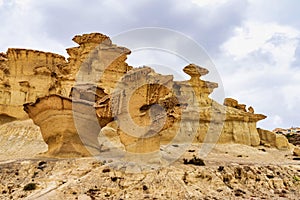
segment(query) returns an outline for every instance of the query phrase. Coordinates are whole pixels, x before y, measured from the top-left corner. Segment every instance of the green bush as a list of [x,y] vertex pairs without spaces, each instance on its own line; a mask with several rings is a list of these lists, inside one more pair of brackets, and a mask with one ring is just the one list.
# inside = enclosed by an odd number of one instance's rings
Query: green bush
[[297,176],[295,176],[293,177],[294,181],[300,181],[300,178]]

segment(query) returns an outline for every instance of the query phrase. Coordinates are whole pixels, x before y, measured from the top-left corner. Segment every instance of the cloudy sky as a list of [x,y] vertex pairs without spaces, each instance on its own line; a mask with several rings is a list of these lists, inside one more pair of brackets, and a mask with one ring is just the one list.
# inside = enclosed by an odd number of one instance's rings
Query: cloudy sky
[[[271,129],[278,127],[300,126],[300,16],[299,12],[300,1],[296,0],[195,0],[129,0],[125,1],[117,0],[16,0],[0,0],[0,17],[1,21],[0,38],[0,51],[5,53],[8,47],[30,48],[54,52],[67,56],[65,49],[75,45],[71,40],[74,35],[92,32],[100,32],[113,37],[127,30],[145,27],[159,27],[177,31],[191,38],[205,49],[212,60],[220,76],[226,97],[233,97],[241,102],[254,107],[256,112],[266,114],[269,118],[259,123],[260,127]],[[140,58],[138,53],[133,53],[128,61],[134,63]],[[160,64],[158,59],[155,64]],[[181,71],[176,68],[176,73]]]

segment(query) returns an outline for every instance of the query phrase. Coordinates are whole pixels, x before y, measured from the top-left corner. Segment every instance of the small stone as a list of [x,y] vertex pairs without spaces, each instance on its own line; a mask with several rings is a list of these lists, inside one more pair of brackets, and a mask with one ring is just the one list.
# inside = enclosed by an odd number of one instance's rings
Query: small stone
[[293,154],[296,156],[300,156],[300,148],[299,147],[295,147],[293,151]]

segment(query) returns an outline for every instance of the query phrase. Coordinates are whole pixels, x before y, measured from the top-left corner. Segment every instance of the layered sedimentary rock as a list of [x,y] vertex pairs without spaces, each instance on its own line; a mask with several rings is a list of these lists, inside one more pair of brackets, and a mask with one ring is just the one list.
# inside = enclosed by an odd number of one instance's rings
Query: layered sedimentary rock
[[[218,85],[217,83],[201,80],[201,76],[204,76],[210,72],[206,69],[198,66],[194,64],[190,64],[183,69],[184,72],[191,76],[190,80],[186,81],[174,82],[173,89],[180,103],[183,107],[181,116],[180,121],[177,121],[173,126],[166,130],[162,131],[162,144],[170,144],[171,142],[180,143],[186,143],[204,141],[204,138],[210,126],[206,124],[209,123],[213,120],[215,120],[217,125],[213,127],[211,125],[211,129],[217,128],[221,127],[219,125],[223,120],[224,115],[224,111],[211,105],[219,105],[212,100],[209,96]],[[216,138],[211,138],[211,142],[217,142],[217,137],[214,136],[212,136]],[[215,130],[217,134],[221,130]]]
[[277,134],[273,132],[266,130],[258,128],[258,130],[257,128],[261,140],[261,144],[267,146],[275,147],[279,149],[289,149],[290,147],[288,140],[284,135]]
[[67,51],[70,56],[67,61],[63,56],[57,54],[33,50],[23,49],[10,49],[5,53],[0,53],[0,113],[19,119],[27,118],[27,114],[23,110],[23,104],[33,102],[38,98],[53,94],[57,94],[68,97],[75,81],[83,83],[90,83],[102,87],[108,94],[115,84],[131,67],[125,61],[130,51],[123,47],[119,47],[111,43],[111,40],[105,35],[98,33],[78,35],[72,39],[80,46],[67,49]]
[[72,39],[80,46],[66,49],[70,56],[67,60],[62,56],[55,54],[23,49],[10,49],[4,54],[0,54],[0,113],[2,114],[3,122],[26,117],[25,113],[21,109],[25,102],[25,110],[36,124],[40,126],[44,140],[49,146],[48,155],[59,156],[72,155],[86,156],[99,152],[109,141],[128,152],[139,153],[157,152],[162,144],[198,142],[211,143],[238,143],[255,146],[260,144],[260,138],[256,128],[256,122],[265,118],[264,115],[255,114],[253,108],[249,107],[247,112],[246,106],[233,99],[228,98],[224,100],[224,106],[208,97],[219,84],[202,80],[202,76],[209,74],[208,70],[191,63],[182,70],[192,78],[185,81],[174,81],[172,76],[158,74],[148,67],[134,69],[125,62],[131,50],[114,45],[108,36],[98,33],[78,35]]
[[67,51],[70,56],[68,59],[68,69],[70,69],[72,75],[77,73],[76,80],[77,82],[90,83],[94,84],[104,89],[106,93],[110,94],[114,88],[116,84],[123,75],[133,68],[126,63],[127,56],[132,52],[129,49],[112,44],[112,42],[108,36],[98,33],[92,33],[88,34],[78,35],[73,38],[73,41],[80,45],[80,46],[67,49]]
[[[245,105],[239,103],[233,99],[225,99],[224,106],[219,104],[210,98],[208,97],[218,85],[215,83],[201,80],[201,76],[208,74],[208,70],[192,64],[185,67],[183,71],[191,76],[190,81],[176,82],[175,87],[182,98],[188,97],[186,103],[192,105],[192,110],[195,112],[194,116],[190,110],[180,122],[180,124],[174,125],[174,127],[165,131],[163,139],[164,143],[169,143],[170,138],[174,138],[176,134],[180,133],[180,131],[184,131],[186,132],[185,136],[191,135],[195,137],[192,141],[196,142],[209,142],[213,143],[217,142],[222,143],[238,143],[256,146],[260,144],[260,139],[256,127],[256,122],[267,117],[260,114],[254,114],[253,108],[250,108],[251,112],[246,112]],[[176,142],[186,142],[190,137],[184,138],[176,138]],[[178,127],[183,126],[183,130]]]
[[[124,74],[131,69],[125,61],[130,52],[128,49],[114,45],[108,37],[99,33],[93,33],[91,34],[77,35],[72,39],[80,46],[67,49],[69,56],[67,63],[63,57],[63,62],[59,67],[60,71],[56,71],[58,67],[53,66],[48,73],[41,71],[45,76],[49,75],[53,79],[55,84],[50,84],[46,81],[36,83],[45,86],[44,91],[48,91],[37,97],[31,100],[32,104],[26,103],[29,101],[20,101],[21,105],[25,103],[25,110],[37,125],[41,127],[42,134],[46,142],[49,146],[48,155],[59,157],[64,157],[66,154],[84,156],[98,153],[99,147],[97,139],[100,129],[112,120],[109,101],[110,97],[108,93],[115,87],[115,85]],[[68,106],[64,106],[57,108],[52,101],[63,102],[67,102]],[[52,121],[45,118],[40,118],[45,114],[51,116]],[[55,131],[49,129],[53,126],[56,127]],[[38,98],[40,96],[45,98]],[[67,145],[66,141],[69,141]],[[38,99],[35,103],[36,98]]]
[[[144,67],[135,69],[126,74],[118,84],[116,87],[114,92],[111,96],[112,115],[117,119],[118,123],[117,128],[114,124],[110,124],[110,129],[113,129],[119,137],[121,142],[124,146],[126,151],[136,153],[146,153],[158,151],[160,147],[161,136],[160,132],[169,128],[180,118],[180,106],[178,101],[173,93],[173,76],[165,76],[155,73],[154,70],[148,67]],[[107,136],[107,128],[101,133],[105,136]],[[112,138],[115,138],[115,134],[111,134]]]
[[261,120],[266,118],[266,116],[260,114],[256,114],[248,112],[246,112],[242,109],[235,109],[227,106],[226,111],[226,118],[222,132],[220,137],[219,142],[224,143],[231,142],[244,144],[248,145],[257,146],[260,144],[260,138],[256,128],[256,123]]
[[23,110],[23,104],[34,101],[38,98],[54,93],[63,93],[57,81],[57,74],[59,74],[62,67],[66,62],[64,57],[56,54],[24,49],[8,49],[7,54],[0,54],[0,112],[7,115],[18,119],[27,117],[26,113]]
[[[78,85],[71,90],[72,92],[69,98],[54,94],[46,97],[40,98],[34,103],[24,104],[24,109],[35,124],[39,126],[43,137],[48,146],[48,150],[45,154],[46,156],[63,157],[72,157],[96,155],[100,152],[100,147],[98,141],[97,142],[98,135],[102,127],[106,126],[112,119],[111,113],[107,107],[95,107],[95,102],[107,96],[102,89],[92,85],[88,85]],[[97,116],[96,108],[101,111],[102,116]]]
[[[119,127],[114,124],[109,124],[108,130],[104,129],[107,135],[108,131],[116,144],[118,135],[125,149],[132,152],[145,152],[158,150],[161,144],[199,142],[218,143],[238,143],[255,146],[260,145],[260,138],[256,128],[256,122],[265,118],[265,115],[255,114],[253,108],[247,113],[244,106],[240,106],[236,100],[231,100],[236,103],[231,106],[223,106],[212,100],[209,96],[213,90],[217,87],[216,83],[201,80],[200,77],[207,74],[208,70],[193,64],[191,64],[182,69],[192,77],[189,81],[174,82],[171,77],[158,75],[152,70],[148,68],[134,69],[124,77],[116,91],[112,99],[113,115],[119,119]],[[159,105],[166,112],[164,116],[149,117],[151,108],[155,111]],[[150,130],[149,128],[155,128],[151,137],[145,137]],[[158,81],[152,81],[148,78],[150,73]],[[163,119],[160,123],[150,126],[151,123],[159,122],[159,118]],[[164,98],[164,105],[160,102]],[[172,105],[169,109],[166,105]],[[156,82],[156,85],[150,82]]]

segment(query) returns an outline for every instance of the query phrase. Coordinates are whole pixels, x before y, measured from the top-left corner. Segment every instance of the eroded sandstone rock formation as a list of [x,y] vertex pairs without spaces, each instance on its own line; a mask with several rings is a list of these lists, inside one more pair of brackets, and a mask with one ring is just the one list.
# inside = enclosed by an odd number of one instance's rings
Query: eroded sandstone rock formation
[[73,38],[73,42],[74,41],[81,46],[67,49],[69,55],[67,68],[71,71],[72,78],[75,78],[76,74],[76,81],[79,82],[96,84],[98,86],[104,89],[107,94],[110,94],[115,87],[119,80],[125,74],[133,68],[126,63],[127,56],[132,52],[129,49],[112,44],[112,42],[108,36],[98,33],[92,33],[88,34],[78,35]]
[[[125,63],[126,57],[130,52],[128,49],[114,45],[108,37],[99,33],[94,33],[90,34],[77,35],[72,39],[80,46],[67,49],[67,51],[70,56],[67,61],[63,56],[51,53],[24,49],[10,49],[5,53],[1,53],[0,58],[0,122],[2,123],[14,120],[27,118],[28,116],[23,110],[23,104],[26,104],[25,109],[36,124],[40,125],[41,121],[34,115],[43,111],[45,105],[51,104],[50,100],[57,98],[64,99],[71,102],[71,108],[64,108],[59,112],[66,112],[71,124],[70,129],[76,141],[78,136],[78,130],[85,129],[78,125],[71,122],[73,119],[71,110],[80,110],[83,105],[88,105],[92,112],[96,110],[92,107],[95,101],[104,101],[97,106],[100,111],[99,125],[103,127],[111,120],[108,111],[108,107],[102,107],[107,104],[107,94],[113,89],[119,78],[132,68]],[[47,139],[46,142],[50,147],[48,153],[52,155],[58,155],[54,152],[70,152],[73,150],[63,150],[59,146],[64,146],[63,141],[57,139],[58,145],[50,144],[52,140]],[[76,117],[75,121],[81,124],[89,114],[80,115],[75,111]],[[93,131],[95,138],[91,137],[89,141],[96,141],[100,128]],[[42,134],[47,136],[51,129],[51,124],[48,125],[49,131],[42,127]],[[81,103],[76,104],[77,109],[72,106],[72,101],[68,97]],[[101,75],[100,80],[95,80],[91,75]],[[63,123],[58,117],[52,123]],[[64,132],[64,127],[69,125],[61,124],[62,130],[57,132]],[[86,153],[78,152],[74,150],[75,154],[89,155]],[[98,95],[94,101],[92,100],[94,93]],[[42,110],[36,111],[32,111],[33,108]],[[32,102],[36,102],[36,104],[28,104]],[[35,101],[42,99],[44,101]],[[40,106],[43,102],[45,104]]]
[[[125,63],[128,54],[130,54],[130,50],[112,44],[111,40],[105,35],[98,33],[78,35],[72,39],[80,46],[67,49],[67,51],[70,56],[67,61],[63,56],[53,53],[24,49],[10,49],[5,53],[0,53],[0,113],[19,119],[27,118],[27,114],[23,110],[23,104],[33,102],[38,98],[47,96],[53,94],[59,94],[68,98],[76,78],[78,82],[82,81],[87,83],[89,79],[93,83],[97,82],[106,92],[114,88],[114,84],[129,70],[132,68]],[[95,81],[90,74],[94,74],[98,75],[101,71],[101,81]],[[93,62],[90,66],[89,62]]]
[[[165,76],[155,73],[154,70],[148,67],[144,67],[131,70],[124,76],[117,86],[111,98],[112,110],[112,115],[118,120],[118,127],[110,127],[119,136],[121,142],[124,146],[126,151],[136,153],[141,153],[158,151],[160,147],[161,136],[161,132],[173,126],[174,122],[180,120],[181,110],[180,105],[173,91],[173,76]],[[106,136],[108,134],[102,133]],[[115,124],[109,124],[115,126]]]
[[[239,104],[236,100],[227,98],[224,102],[224,106],[219,104],[210,98],[209,97],[213,90],[218,87],[217,83],[201,80],[201,76],[208,74],[208,70],[192,64],[185,67],[183,71],[192,77],[189,81],[176,82],[176,88],[180,88],[181,94],[192,89],[193,95],[187,95],[191,98],[186,101],[187,104],[192,104],[197,107],[191,110],[197,110],[199,113],[199,118],[194,115],[187,114],[185,118],[177,125],[165,131],[163,140],[166,144],[172,135],[173,137],[181,131],[186,132],[185,136],[194,134],[195,138],[193,140],[194,142],[231,143],[238,143],[255,146],[260,145],[260,139],[256,127],[256,123],[261,120],[267,117],[260,114],[255,114],[252,108],[250,112],[246,112],[245,105]],[[181,138],[175,139],[179,142],[183,142],[187,139]],[[178,128],[182,123],[184,128],[182,130]],[[176,131],[174,127],[177,127]]]
[[290,147],[290,145],[287,138],[284,135],[278,134],[275,133],[270,131],[258,128],[258,130],[257,128],[261,140],[261,144],[265,146],[269,146],[278,148],[279,149],[289,149]]
[[[40,127],[44,141],[48,144],[48,150],[46,154],[47,156],[70,157],[91,156],[90,152],[86,149],[87,147],[83,143],[80,137],[77,133],[76,127],[74,123],[73,112],[72,105],[71,99],[56,95],[53,95],[42,98],[40,98],[34,103],[25,104],[24,107],[25,111],[28,112],[29,117],[34,121],[34,123]],[[89,123],[85,125],[87,125],[89,130],[95,130],[93,124],[94,124],[91,118],[90,120],[85,120]],[[81,106],[85,106],[84,102]],[[85,107],[89,108],[89,104]]]
[[0,113],[6,114],[6,115],[20,119],[28,117],[23,110],[23,104],[34,101],[38,98],[54,93],[63,93],[62,89],[57,81],[57,74],[60,74],[61,67],[65,65],[66,62],[64,57],[53,53],[49,53],[38,51],[22,49],[8,49],[7,53],[0,55]]
[[250,107],[246,111],[246,105],[240,104],[236,100],[228,98],[224,100],[224,106],[208,97],[219,84],[200,79],[210,71],[191,63],[182,70],[192,78],[185,81],[173,81],[173,76],[156,74],[154,70],[148,67],[133,68],[125,62],[130,53],[129,49],[114,45],[108,36],[98,33],[74,36],[73,41],[80,45],[66,50],[70,56],[67,60],[62,56],[55,54],[23,49],[10,49],[4,54],[0,54],[0,113],[6,116],[5,120],[25,118],[26,114],[22,110],[23,103],[26,111],[35,124],[41,127],[42,135],[49,148],[47,155],[60,157],[69,155],[80,156],[87,156],[100,153],[104,149],[108,150],[107,144],[117,147],[128,152],[137,153],[145,153],[159,151],[161,145],[167,145],[173,143],[203,142],[208,143],[238,143],[255,146],[259,145],[261,141],[260,136],[256,128],[256,122],[265,118],[266,116],[254,113],[254,109]]

